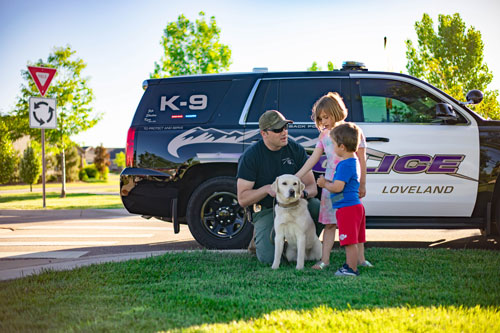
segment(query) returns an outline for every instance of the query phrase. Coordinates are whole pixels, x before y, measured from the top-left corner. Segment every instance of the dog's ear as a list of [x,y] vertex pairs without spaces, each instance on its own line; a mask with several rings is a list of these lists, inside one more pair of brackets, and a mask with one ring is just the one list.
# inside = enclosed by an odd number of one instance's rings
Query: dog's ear
[[271,187],[274,192],[277,193],[279,192],[278,179],[277,179],[272,183]]
[[299,184],[300,192],[301,194],[302,192],[305,188],[305,184],[303,182],[299,180]]

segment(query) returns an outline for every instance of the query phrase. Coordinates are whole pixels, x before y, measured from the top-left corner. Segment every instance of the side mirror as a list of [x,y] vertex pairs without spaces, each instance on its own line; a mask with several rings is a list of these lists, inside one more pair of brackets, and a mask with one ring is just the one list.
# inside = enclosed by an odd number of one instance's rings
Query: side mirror
[[446,103],[440,103],[436,104],[436,118],[441,119],[444,123],[448,123],[450,124],[455,123],[459,120],[458,119],[457,115],[453,109],[452,106]]
[[476,104],[480,103],[483,99],[484,96],[482,92],[479,90],[474,89],[474,90],[469,91],[466,96],[467,103],[464,104]]

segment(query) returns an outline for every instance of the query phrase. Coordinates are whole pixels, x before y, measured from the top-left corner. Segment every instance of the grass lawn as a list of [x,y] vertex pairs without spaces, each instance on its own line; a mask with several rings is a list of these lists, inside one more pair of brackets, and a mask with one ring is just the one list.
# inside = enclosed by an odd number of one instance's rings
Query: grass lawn
[[[66,198],[60,198],[60,194],[61,184],[46,184],[46,209],[105,209],[124,208],[118,193],[119,191],[119,175],[110,174],[108,181],[85,182],[67,183],[67,189]],[[29,185],[0,186],[0,209],[19,209],[28,210],[43,209],[43,196],[41,191],[34,191],[42,189],[41,183],[33,186],[34,192],[29,192]],[[94,194],[97,193],[109,193],[111,194]],[[17,191],[15,192],[6,192],[4,191]],[[76,190],[69,192],[71,189]]]
[[[117,187],[116,193],[119,191],[119,175],[110,173],[109,172],[107,181],[99,180],[94,180],[87,182],[80,181],[74,182],[70,182],[66,183],[66,189],[76,188],[97,186],[101,186],[116,185]],[[26,190],[28,193],[30,190],[30,186],[25,184],[21,184],[17,185],[0,185],[0,191],[19,190]],[[46,189],[55,189],[60,191],[62,185],[59,181],[59,183],[46,183]],[[40,183],[32,186],[33,190],[42,190],[42,184]]]
[[[286,264],[274,271],[248,254],[217,253],[204,251],[167,254],[163,256],[125,262],[95,265],[64,272],[47,271],[39,275],[15,280],[0,282],[0,331],[144,331],[231,332],[279,331],[344,332],[500,332],[500,252],[481,250],[411,249],[368,248],[365,255],[376,266],[372,268],[360,267],[360,277],[333,277],[336,266],[320,272],[310,269],[312,263],[308,263],[303,271],[297,271],[293,264]],[[344,251],[334,250],[332,260],[338,265],[344,260]]]
[[[50,192],[46,194],[46,209],[107,209],[124,208],[119,195],[101,195],[85,193],[67,193],[65,198],[60,198],[60,192]],[[16,194],[0,195],[0,210],[5,209],[19,209],[28,210],[43,209],[43,198],[42,193],[27,193],[23,194]]]

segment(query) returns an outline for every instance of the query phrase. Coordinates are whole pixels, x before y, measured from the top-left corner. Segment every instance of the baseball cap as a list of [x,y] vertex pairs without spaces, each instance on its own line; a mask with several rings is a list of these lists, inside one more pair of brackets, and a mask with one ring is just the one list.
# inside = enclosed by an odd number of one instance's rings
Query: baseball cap
[[293,123],[293,121],[289,120],[288,120],[279,112],[275,110],[268,110],[261,115],[259,119],[259,129],[262,130],[273,129],[277,129],[281,128],[286,125],[285,124],[289,123]]

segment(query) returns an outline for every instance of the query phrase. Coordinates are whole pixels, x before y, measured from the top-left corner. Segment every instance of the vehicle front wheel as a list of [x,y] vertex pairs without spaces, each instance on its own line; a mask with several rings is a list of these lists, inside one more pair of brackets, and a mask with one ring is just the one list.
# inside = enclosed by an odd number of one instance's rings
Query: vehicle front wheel
[[253,234],[253,227],[250,222],[245,219],[244,209],[237,202],[236,178],[223,176],[214,178],[203,182],[193,193],[188,202],[186,215],[189,228],[191,233],[198,243],[207,248],[216,249],[238,249],[247,247]]

